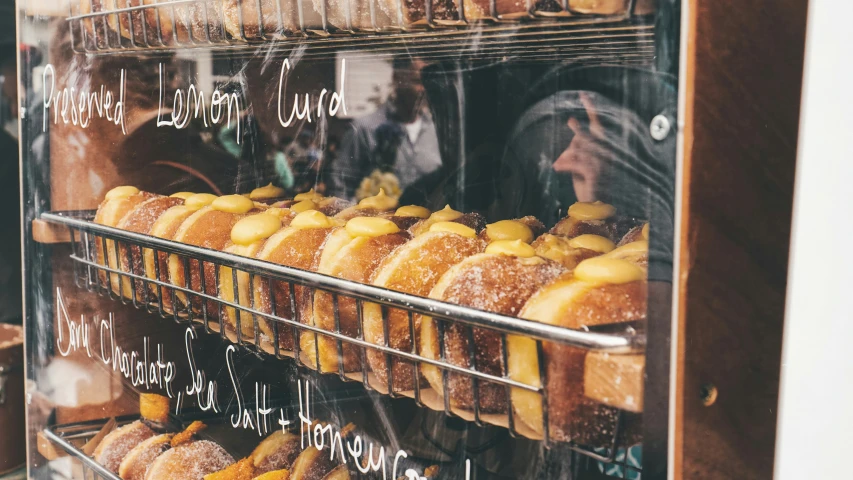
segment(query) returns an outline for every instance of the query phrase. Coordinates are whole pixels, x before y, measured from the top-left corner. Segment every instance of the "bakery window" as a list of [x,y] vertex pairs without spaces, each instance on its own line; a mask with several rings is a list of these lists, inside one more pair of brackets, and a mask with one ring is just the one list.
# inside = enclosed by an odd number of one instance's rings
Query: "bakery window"
[[51,15],[22,10],[34,43],[48,54],[24,68],[30,102],[24,133],[25,188],[37,202],[25,208],[27,283],[34,409],[31,472],[75,478],[138,479],[326,478],[547,478],[556,471],[624,478],[644,477],[660,441],[646,442],[646,433],[667,402],[648,401],[649,359],[668,358],[669,319],[657,309],[671,288],[675,178],[675,135],[650,133],[651,120],[663,116],[675,124],[676,80],[662,68],[659,43],[673,32],[659,22],[668,7],[637,1],[250,0],[82,1]]

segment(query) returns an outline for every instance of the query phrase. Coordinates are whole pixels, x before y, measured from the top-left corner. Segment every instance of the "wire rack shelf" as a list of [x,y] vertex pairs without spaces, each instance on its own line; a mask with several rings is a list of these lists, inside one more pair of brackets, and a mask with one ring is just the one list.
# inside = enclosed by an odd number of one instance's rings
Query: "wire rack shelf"
[[[627,444],[639,442],[640,414],[613,409],[607,425],[592,445],[550,433],[547,368],[543,345],[551,342],[615,356],[643,354],[646,339],[642,325],[629,323],[596,331],[580,331],[529,321],[354,282],[307,271],[113,228],[93,223],[94,210],[42,213],[44,221],[66,226],[70,233],[76,286],[213,334],[256,352],[282,358],[290,357],[306,370],[337,375],[343,380],[361,382],[365,388],[393,397],[411,397],[419,406],[441,411],[479,425],[488,424],[506,427],[511,435],[542,441],[546,448],[557,443],[591,459],[639,472],[641,468],[623,463]],[[471,340],[476,330],[500,337],[500,367],[496,372],[477,367],[477,353],[470,347],[464,360],[452,358],[442,340],[448,328],[463,329]],[[436,322],[439,340],[439,355],[432,357],[419,352],[418,341],[411,342],[411,349],[396,348],[389,342],[389,312],[393,309],[405,312],[411,338],[416,338],[415,325],[419,316],[428,316]],[[538,386],[512,377],[507,366],[507,339],[514,336],[534,339],[539,362]],[[395,384],[395,372],[411,368],[413,378],[420,379],[419,371],[425,364],[439,369],[444,393],[453,377],[469,382],[472,401],[464,408],[419,379],[407,388]],[[275,295],[270,294],[271,308],[263,311],[252,299],[244,301],[223,295],[223,282],[230,282],[231,292],[239,292],[238,272],[249,277],[249,285],[263,285],[271,291],[284,287],[291,300],[288,309],[277,309]],[[167,256],[181,261],[186,272],[198,270],[201,284],[193,285],[189,274],[184,285],[173,284],[155,260],[153,272],[139,271],[131,256],[145,250],[151,250],[156,258]],[[335,328],[330,331],[302,319],[297,303],[297,289],[304,289],[312,300],[319,292],[328,295],[334,312]],[[511,400],[514,390],[536,394],[541,410],[542,425],[532,427],[517,419]],[[364,305],[380,304],[385,343],[369,342],[363,331]],[[498,386],[504,391],[505,409],[481,411],[480,393],[485,385]],[[359,328],[355,335],[340,329],[341,301],[355,302]],[[333,345],[334,368],[326,368],[317,337],[330,340]],[[385,371],[377,373],[366,359],[367,352],[378,352],[385,357]],[[357,352],[357,368],[346,367],[344,350]],[[301,349],[301,335],[314,336],[313,351]],[[205,285],[205,269],[213,269],[216,277],[215,285]],[[106,259],[95,252],[98,248],[115,256]],[[219,274],[226,267],[226,276]]]
[[216,48],[237,48],[258,45],[284,46],[307,45],[311,48],[358,49],[388,54],[396,48],[427,57],[474,56],[481,58],[520,56],[531,59],[567,58],[584,61],[596,59],[613,63],[649,63],[653,58],[653,6],[646,5],[646,0],[610,0],[605,14],[588,14],[584,0],[333,0],[177,0],[157,2],[150,0],[126,0],[124,6],[116,0],[81,0],[80,4],[72,4],[67,20],[73,49],[80,53],[109,53],[148,50],[171,50],[197,47]]

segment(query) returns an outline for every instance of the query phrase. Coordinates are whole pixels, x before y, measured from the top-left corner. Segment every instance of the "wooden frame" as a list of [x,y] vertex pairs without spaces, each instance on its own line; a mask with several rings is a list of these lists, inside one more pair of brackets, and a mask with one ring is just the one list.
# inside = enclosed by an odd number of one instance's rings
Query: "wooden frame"
[[738,2],[731,0],[684,0],[682,74],[683,158],[679,240],[680,250],[676,265],[674,345],[673,412],[670,428],[670,466],[672,478],[772,478],[780,362],[805,35],[807,0]]

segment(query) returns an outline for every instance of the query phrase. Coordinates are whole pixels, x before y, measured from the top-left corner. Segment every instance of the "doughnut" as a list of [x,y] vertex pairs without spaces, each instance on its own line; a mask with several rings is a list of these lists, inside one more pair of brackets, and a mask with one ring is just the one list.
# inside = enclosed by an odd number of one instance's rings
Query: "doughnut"
[[[382,260],[398,247],[411,239],[411,235],[397,226],[391,219],[374,217],[354,217],[346,225],[332,234],[321,255],[317,269],[318,273],[367,284]],[[354,346],[345,344],[341,346],[344,364],[339,366],[338,351],[338,342],[332,338],[307,332],[300,335],[300,346],[306,354],[309,365],[324,372],[343,370],[349,372],[358,370],[361,366],[360,350]],[[304,316],[302,320],[329,331],[334,331],[336,327],[334,303],[332,294],[317,289],[314,294],[312,315]],[[355,338],[358,334],[359,318],[355,299],[341,295],[338,299],[338,318],[341,334]]]
[[[444,273],[453,266],[470,256],[482,252],[487,244],[476,236],[471,228],[467,237],[458,233],[438,230],[422,234],[396,249],[377,268],[371,283],[380,287],[426,297]],[[389,335],[389,346],[395,349],[410,352],[413,348],[408,315],[404,310],[389,308],[386,313]],[[376,344],[384,345],[385,337],[381,305],[366,302],[363,307],[364,339]],[[401,360],[392,356],[394,390],[412,390],[417,376],[413,363]],[[375,350],[368,350],[367,357],[370,367],[381,384],[388,386],[388,368],[385,354]],[[413,322],[416,342],[420,329],[420,316],[414,315]]]
[[[520,241],[494,241],[483,253],[469,257],[449,269],[439,280],[428,297],[456,304],[510,316],[517,316],[525,302],[542,286],[551,282],[566,270],[557,263],[535,255],[532,247]],[[501,336],[499,332],[478,328],[469,328],[460,323],[444,322],[445,361],[455,365],[471,368],[469,357],[469,331],[475,342],[473,346],[477,371],[495,375],[503,375]],[[466,375],[447,373],[448,396],[451,406],[467,409],[474,409],[472,378]],[[508,411],[505,386],[478,381],[479,411],[486,413],[503,413]],[[431,317],[425,315],[421,321],[421,356],[437,360],[441,358],[438,324]],[[443,373],[436,367],[421,363],[422,374],[437,392],[444,395]]]
[[160,455],[150,466],[144,480],[201,480],[205,475],[219,471],[234,463],[234,458],[218,444],[208,440],[195,440],[175,446]]
[[[262,249],[268,238],[288,224],[292,218],[289,211],[272,208],[264,212],[248,216],[238,221],[231,230],[230,239],[223,251],[234,254],[252,258]],[[231,267],[219,265],[219,297],[226,301],[249,307],[252,305],[251,295],[250,276],[248,272],[239,270],[234,274]],[[239,321],[242,339],[254,339],[254,323],[252,314],[244,311],[237,312],[235,308],[226,305],[223,311],[223,323],[236,332]],[[235,276],[238,294],[235,296]],[[264,335],[270,335],[265,330]]]
[[[169,240],[174,240],[175,234],[186,219],[201,208],[213,202],[217,197],[211,194],[187,194],[184,199],[184,204],[172,207],[165,211],[154,223],[149,231],[149,235]],[[143,252],[144,270],[147,277],[153,280],[159,280],[163,282],[168,282],[168,254],[161,251],[157,252],[156,265],[154,250],[145,248]],[[149,286],[153,294],[159,299],[165,312],[172,312],[172,296],[159,285],[152,283]],[[167,293],[159,298],[162,291]]]
[[257,188],[253,190],[248,194],[248,198],[253,201],[268,205],[271,205],[277,202],[284,201],[286,193],[284,189],[275,186],[271,183],[265,186]]
[[249,456],[218,471],[205,476],[203,480],[250,480],[254,478],[288,478],[289,470],[293,465],[302,450],[302,438],[295,434],[278,430],[262,440]]
[[325,480],[349,480],[351,477],[350,472],[346,465],[339,465],[322,478]]
[[548,234],[543,234],[531,244],[537,255],[557,262],[568,269],[573,269],[577,264],[586,259],[605,254],[613,250],[615,246],[612,241],[604,237],[592,234],[582,234],[571,238]]
[[[272,235],[256,255],[255,259],[306,270],[316,269],[317,258],[332,231],[341,225],[339,221],[314,210],[307,210],[296,215],[290,222],[289,226]],[[278,316],[292,318],[294,310],[298,316],[304,310],[303,297],[307,289],[299,285],[294,285],[296,305],[291,304],[289,283],[276,280],[272,282],[272,297],[268,279],[255,276],[255,282],[252,288],[255,308],[264,313],[274,313]],[[282,349],[289,351],[294,349],[293,329],[281,323],[278,328],[278,343]],[[260,329],[271,338],[275,338],[275,332],[270,321],[265,320],[259,323]],[[275,301],[275,312],[271,309]],[[311,315],[309,311],[303,315]]]
[[423,219],[407,214],[404,209],[407,207],[402,207],[397,211],[404,211],[403,215],[396,212],[390,213],[392,212],[383,213],[376,216],[387,219],[394,223],[402,230],[408,230]]
[[[322,194],[316,192],[312,189],[308,190],[310,191],[297,194],[292,198],[288,199],[281,199],[270,204],[270,206],[278,208],[290,208],[295,204],[309,200],[315,204],[313,208],[306,208],[302,211],[309,209],[316,209],[317,204],[326,199]],[[304,204],[306,207],[311,204]]]
[[604,255],[605,257],[623,260],[633,263],[645,269],[648,269],[648,251],[649,245],[647,240],[639,240],[624,244],[609,252]]
[[489,224],[480,233],[480,237],[488,243],[500,240],[522,240],[526,243],[530,243],[545,232],[545,226],[539,220],[532,216],[527,216],[518,219],[510,220],[504,220]]
[[290,470],[290,479],[295,480],[324,480],[328,474],[336,468],[337,464],[330,459],[329,452],[319,450],[313,446],[309,446],[300,453]]
[[[97,209],[93,222],[99,224],[111,227],[116,227],[123,217],[137,206],[147,200],[157,196],[147,192],[140,192],[136,187],[128,186],[118,186],[107,192],[104,199]],[[104,265],[114,269],[118,269],[118,264],[115,252],[115,242],[108,239],[104,241],[103,237],[93,236],[96,264]],[[120,294],[118,274],[107,275],[106,271],[99,269],[98,275],[102,284],[107,285],[107,280],[109,276],[109,287],[113,292]]]
[[149,469],[154,460],[171,447],[170,443],[174,434],[161,434],[149,438],[140,443],[130,450],[121,462],[117,472],[123,480],[144,480]]
[[430,210],[424,207],[415,205],[408,205],[397,208],[393,216],[408,217],[414,219],[425,219],[430,217],[432,213]]
[[[234,225],[241,219],[251,214],[260,212],[265,206],[253,202],[247,198],[239,195],[227,195],[215,199],[207,206],[201,208],[187,217],[175,233],[174,240],[186,244],[217,250],[223,250],[230,238],[230,233]],[[203,273],[198,260],[189,259],[188,263],[190,268],[189,281],[185,271],[185,257],[175,254],[170,254],[168,260],[169,281],[174,285],[190,289],[196,292],[203,292],[215,298],[217,294],[216,270],[213,263],[208,262],[204,264]],[[207,314],[218,320],[219,315],[217,301],[207,300]],[[193,295],[191,307],[194,311],[202,311],[203,303],[199,297]],[[183,305],[188,305],[187,296],[184,292],[177,291],[176,296]],[[202,289],[202,276],[204,281],[204,289]]]
[[617,245],[620,246],[637,241],[642,240],[649,241],[649,223],[644,223],[644,224],[636,226],[629,230],[622,238]]
[[[529,8],[527,4],[524,0],[496,0],[494,15],[502,19],[524,17],[529,15]],[[464,8],[466,19],[470,20],[477,19],[489,19],[493,18],[491,11],[491,4],[490,0],[464,0]]]
[[[169,209],[184,203],[184,199],[177,197],[153,197],[139,204],[119,221],[116,228],[138,233],[149,234],[154,223]],[[129,251],[126,244],[120,243],[118,255],[122,271],[129,272],[142,276],[145,272],[141,247],[131,245]],[[122,295],[127,298],[133,298],[133,285],[135,285],[136,297],[139,301],[147,297],[148,287],[147,282],[133,280],[125,277],[122,281]]]
[[327,197],[318,202],[318,210],[329,216],[335,216],[343,210],[352,206],[351,202],[335,197]]
[[375,196],[364,198],[355,205],[344,209],[335,215],[336,218],[346,221],[356,217],[371,217],[389,213],[397,208],[398,204],[398,200],[387,195],[381,187],[379,193]]
[[[91,45],[98,48],[104,48],[108,45],[107,40],[104,36],[109,34],[110,44],[115,45],[116,43],[114,36],[120,32],[123,36],[128,36],[129,32],[125,29],[120,29],[119,20],[117,15],[100,15],[95,17],[85,19],[83,23],[87,35],[94,43],[97,38],[97,44]],[[78,5],[80,14],[86,14],[111,11],[117,9],[116,0],[79,0]]]
[[[173,26],[177,27],[178,38],[183,42],[188,42],[191,30],[195,42],[205,42],[209,33],[211,42],[223,39],[217,21],[219,6],[211,3],[206,9],[201,5],[187,5],[183,4],[173,5],[161,1],[162,7],[134,11],[126,13],[107,15],[94,20],[83,20],[89,38],[95,38],[93,30],[97,29],[98,48],[106,48],[104,17],[111,33],[109,45],[114,48],[118,46],[118,39],[113,37],[117,34],[140,45],[158,46],[171,44],[175,33]],[[106,12],[121,8],[158,4],[157,0],[133,0],[122,2],[118,0],[80,0],[80,13]]]
[[627,12],[628,3],[620,0],[569,0],[568,5],[569,10],[574,13],[601,15],[616,15],[628,13],[639,16],[654,13],[656,9],[656,2],[653,0],[638,0],[636,1],[632,12]]
[[443,209],[433,213],[427,218],[425,218],[413,225],[409,230],[415,237],[428,231],[433,224],[439,222],[452,222],[461,224],[473,229],[479,233],[485,226],[485,219],[479,213],[464,213],[454,210],[447,204]]
[[[328,23],[340,29],[369,29],[386,27],[396,24],[396,8],[392,10],[388,8],[388,2],[376,2],[373,11],[373,21],[371,17],[370,0],[328,0],[326,10]],[[324,7],[324,0],[311,0],[315,11],[322,12]],[[349,28],[347,23],[349,17]]]
[[118,472],[122,461],[128,453],[135,447],[144,441],[156,435],[156,432],[143,422],[138,420],[119,428],[106,435],[96,448],[93,457],[97,462],[112,472]]
[[[426,0],[383,0],[383,2],[390,11],[395,15],[401,15],[402,19],[402,24],[393,17],[393,26],[404,27],[414,24],[425,24],[426,20]],[[445,21],[453,21],[458,20],[459,16],[458,9],[458,2],[455,0],[429,0],[431,3],[431,8],[433,20],[438,22]]]
[[296,459],[302,450],[300,436],[289,432],[283,432],[279,430],[264,439],[253,451],[250,456],[253,463],[255,475],[260,475],[269,472],[285,469],[290,469],[293,465]]
[[[259,39],[266,36],[280,37],[279,31],[290,32],[300,31],[299,16],[295,2],[280,2],[279,6],[275,0],[260,0],[260,3],[235,0],[221,0],[222,22],[225,29],[231,37],[238,40],[243,38],[244,32],[246,39]],[[243,28],[241,32],[241,17]],[[260,12],[257,8],[260,4]]]
[[[648,293],[645,269],[637,264],[608,254],[585,260],[577,265],[573,272],[562,276],[533,295],[524,306],[518,316],[532,321],[574,329],[646,319]],[[606,446],[612,439],[618,413],[617,409],[599,404],[584,396],[584,361],[588,350],[550,342],[542,342],[548,391],[549,437],[562,441],[574,441],[583,445]],[[536,387],[541,387],[540,368],[535,339],[508,334],[507,342],[509,375],[514,380]],[[511,394],[515,418],[540,434],[544,432],[542,398],[538,393],[514,388]]]
[[[324,197],[320,195],[309,192],[310,193],[300,194],[295,197],[297,199],[286,200],[277,202],[271,205],[277,208],[285,208],[297,213],[309,210],[316,210],[328,216],[335,216],[343,210],[352,206],[350,202],[334,197]],[[295,200],[301,198],[301,200]]]
[[568,207],[567,216],[562,219],[551,229],[549,233],[570,238],[584,234],[590,234],[602,236],[614,242],[618,242],[628,231],[639,223],[637,219],[616,215],[616,209],[612,205],[597,201],[595,202],[578,202]]
[[296,213],[300,213],[307,210],[316,210],[328,216],[335,216],[343,210],[352,206],[351,203],[336,197],[323,197],[322,195],[314,193],[312,189],[312,191],[297,195],[294,199],[277,202],[271,205],[274,207],[291,209]]

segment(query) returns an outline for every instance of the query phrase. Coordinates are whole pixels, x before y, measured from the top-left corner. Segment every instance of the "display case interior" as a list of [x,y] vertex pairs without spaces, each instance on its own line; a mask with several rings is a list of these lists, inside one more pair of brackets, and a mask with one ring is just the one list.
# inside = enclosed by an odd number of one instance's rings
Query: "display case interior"
[[675,176],[675,5],[642,0],[584,1],[256,0],[125,2],[83,0],[57,15],[20,1],[21,41],[31,46],[21,70],[26,113],[22,121],[25,238],[30,452],[30,475],[39,478],[241,478],[652,478],[664,471],[667,415]]

